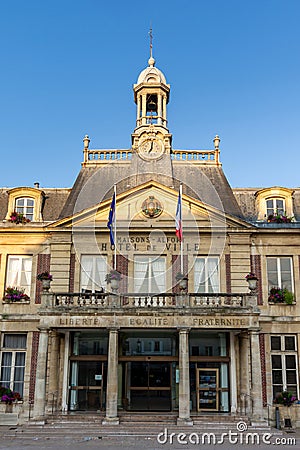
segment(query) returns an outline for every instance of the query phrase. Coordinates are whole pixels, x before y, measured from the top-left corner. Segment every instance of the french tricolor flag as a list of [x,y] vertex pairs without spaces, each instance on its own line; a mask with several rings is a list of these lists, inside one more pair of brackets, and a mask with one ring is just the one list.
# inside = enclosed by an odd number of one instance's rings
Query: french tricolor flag
[[176,235],[180,242],[184,241],[183,240],[182,220],[182,209],[181,192],[179,191],[177,206],[176,213],[175,221],[176,229]]

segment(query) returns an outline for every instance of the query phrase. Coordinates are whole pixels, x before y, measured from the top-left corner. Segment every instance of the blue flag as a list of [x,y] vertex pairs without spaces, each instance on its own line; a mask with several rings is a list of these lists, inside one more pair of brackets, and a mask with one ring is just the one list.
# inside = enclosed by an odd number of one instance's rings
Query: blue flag
[[115,193],[114,191],[110,208],[108,220],[107,225],[108,229],[109,227],[110,235],[110,242],[111,246],[114,246],[115,245],[114,236],[115,216],[115,212],[116,200]]

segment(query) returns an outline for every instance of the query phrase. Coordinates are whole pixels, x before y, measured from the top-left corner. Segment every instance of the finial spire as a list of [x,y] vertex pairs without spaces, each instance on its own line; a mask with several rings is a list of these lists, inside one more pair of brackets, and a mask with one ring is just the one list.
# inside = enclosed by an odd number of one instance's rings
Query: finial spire
[[153,48],[153,40],[152,27],[150,23],[149,38],[150,36],[150,58],[153,58],[152,50]]
[[152,51],[153,47],[153,40],[152,27],[150,24],[150,29],[148,35],[149,33],[150,41],[150,57],[148,61],[148,63],[150,67],[154,67],[155,63],[155,58],[154,60]]

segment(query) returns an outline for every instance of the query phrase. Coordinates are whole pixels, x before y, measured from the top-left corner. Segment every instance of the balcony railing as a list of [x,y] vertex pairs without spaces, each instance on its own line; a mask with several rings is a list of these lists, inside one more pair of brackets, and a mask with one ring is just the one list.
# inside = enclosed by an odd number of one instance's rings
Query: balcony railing
[[[133,153],[132,149],[84,149],[84,158],[83,165],[101,164],[110,163],[114,161],[124,162],[131,162]],[[219,150],[215,149],[216,150],[172,150],[170,157],[174,161],[180,161],[196,163],[207,164],[220,165],[219,156]]]
[[50,296],[47,302],[48,306],[68,308],[80,307],[99,308],[106,308],[117,307],[125,309],[132,308],[215,308],[224,307],[228,308],[253,306],[253,298],[247,294],[207,293],[190,293],[181,295],[179,294],[142,294],[130,293],[118,295],[107,293],[57,293],[53,294],[45,294]]

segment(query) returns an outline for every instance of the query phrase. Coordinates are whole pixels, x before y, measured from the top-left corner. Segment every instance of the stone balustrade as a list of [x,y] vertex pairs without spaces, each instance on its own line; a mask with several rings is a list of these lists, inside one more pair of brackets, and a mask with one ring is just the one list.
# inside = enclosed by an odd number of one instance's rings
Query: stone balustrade
[[[132,160],[132,149],[84,149],[84,158],[83,165],[96,164],[101,164],[110,163],[114,161],[128,161],[128,162]],[[219,165],[219,150],[172,150],[170,157],[174,161],[180,161],[198,163]]]
[[132,153],[131,149],[113,149],[107,150],[102,149],[98,150],[85,150],[84,155],[84,164],[93,163],[110,163],[113,161],[128,161],[132,159]]
[[173,150],[171,155],[171,159],[175,161],[194,162],[198,163],[215,164],[217,165],[220,164],[219,159],[219,150]]
[[179,294],[166,293],[160,294],[141,294],[131,293],[118,295],[109,293],[57,293],[53,294],[46,294],[47,300],[45,306],[55,307],[75,308],[73,307],[106,308],[117,307],[125,309],[134,308],[170,308],[174,309],[181,308],[218,308],[223,307],[230,308],[255,306],[255,299],[257,298],[247,294],[228,294],[224,293],[206,294],[208,293],[201,294],[197,293]]

